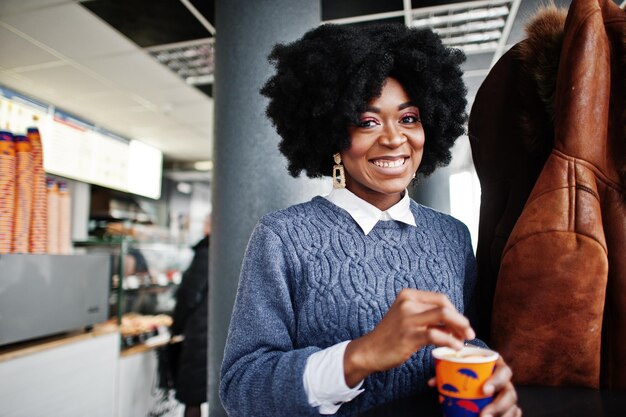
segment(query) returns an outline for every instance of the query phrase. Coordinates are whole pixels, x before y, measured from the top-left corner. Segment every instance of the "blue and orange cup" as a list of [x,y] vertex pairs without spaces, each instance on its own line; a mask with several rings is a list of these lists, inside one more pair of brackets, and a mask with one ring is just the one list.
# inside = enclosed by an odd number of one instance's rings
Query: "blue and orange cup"
[[493,373],[499,354],[492,350],[476,347],[467,346],[458,351],[447,347],[436,348],[432,352],[435,362],[436,381],[439,394],[439,399],[444,417],[477,417],[485,406],[492,402],[494,396],[484,394],[483,389],[484,383]]

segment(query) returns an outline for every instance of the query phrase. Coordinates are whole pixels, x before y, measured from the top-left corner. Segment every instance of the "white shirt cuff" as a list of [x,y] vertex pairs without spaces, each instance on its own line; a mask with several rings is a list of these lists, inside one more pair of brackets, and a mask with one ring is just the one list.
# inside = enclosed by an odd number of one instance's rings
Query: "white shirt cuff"
[[345,341],[314,353],[308,358],[305,366],[303,378],[304,387],[310,405],[314,407],[319,407],[319,414],[335,414],[342,404],[350,401],[365,390],[359,388],[363,385],[363,379],[353,388],[349,388],[346,384],[345,380],[343,363],[345,350],[350,341]]

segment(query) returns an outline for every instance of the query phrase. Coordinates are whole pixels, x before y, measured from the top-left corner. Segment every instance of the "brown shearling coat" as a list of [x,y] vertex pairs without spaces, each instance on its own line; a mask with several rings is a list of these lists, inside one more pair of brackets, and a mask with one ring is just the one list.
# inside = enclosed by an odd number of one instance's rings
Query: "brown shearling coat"
[[610,0],[573,0],[564,23],[557,11],[551,10],[536,19],[531,27],[536,32],[506,53],[492,70],[478,93],[470,115],[469,132],[474,160],[483,191],[477,255],[479,278],[477,291],[480,327],[477,332],[500,352],[513,369],[515,382],[523,384],[564,385],[626,389],[626,12]]

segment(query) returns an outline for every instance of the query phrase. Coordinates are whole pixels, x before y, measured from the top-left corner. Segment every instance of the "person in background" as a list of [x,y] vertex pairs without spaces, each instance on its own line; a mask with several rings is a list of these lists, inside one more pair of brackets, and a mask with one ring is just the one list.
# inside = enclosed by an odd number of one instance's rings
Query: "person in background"
[[130,276],[134,275],[147,276],[149,272],[148,264],[143,253],[139,249],[135,248],[130,248],[126,255],[124,267],[124,276]]
[[[409,197],[407,188],[416,174],[424,177],[451,160],[450,147],[464,131],[466,100],[460,65],[464,59],[462,51],[446,48],[431,30],[410,29],[402,25],[355,27],[322,24],[291,44],[277,44],[269,57],[277,70],[260,92],[270,99],[266,112],[282,138],[279,148],[289,161],[288,171],[294,177],[305,171],[308,177],[332,176],[334,187],[331,194],[263,216],[252,233],[244,259],[221,369],[220,397],[229,416],[314,416],[322,414],[350,416],[397,399],[418,395],[433,386],[434,365],[431,352],[435,344],[460,349],[465,342],[480,345],[467,317],[476,281],[475,259],[467,226],[450,216],[416,203]],[[481,416],[521,416],[509,368],[501,358],[483,390],[495,394],[494,401],[484,409]]]
[[207,402],[207,342],[208,332],[207,328],[208,300],[209,249],[211,226],[211,219],[210,215],[205,218],[204,229],[204,237],[193,247],[194,255],[190,265],[183,275],[176,297],[176,304],[173,318],[172,335],[183,335],[184,339],[176,367],[176,375],[174,375],[174,385],[176,398],[185,405],[184,417],[199,417],[201,413],[201,404]]
[[[125,258],[124,269],[125,271],[124,276],[126,281],[133,280],[133,283],[127,282],[128,288],[136,288],[143,285],[150,285],[152,282],[148,263],[142,252],[136,248],[130,248]],[[124,298],[125,306],[124,313],[132,312],[142,314],[155,314],[158,304],[157,295],[148,291],[127,291]]]

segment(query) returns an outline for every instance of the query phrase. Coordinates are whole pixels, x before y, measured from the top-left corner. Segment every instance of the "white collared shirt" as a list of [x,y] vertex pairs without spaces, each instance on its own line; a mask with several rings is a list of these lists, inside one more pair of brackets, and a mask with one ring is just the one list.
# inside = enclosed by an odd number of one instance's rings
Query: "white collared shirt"
[[386,211],[382,211],[373,205],[358,197],[346,188],[334,189],[325,198],[339,207],[347,211],[350,215],[357,223],[366,235],[373,229],[377,222],[381,220],[385,221],[394,220],[414,226],[416,226],[415,219],[410,209],[410,199],[406,190],[400,201]]
[[[329,347],[313,354],[308,359],[304,370],[303,379],[304,387],[310,406],[319,407],[319,414],[335,414],[343,403],[351,401],[363,391],[362,387],[363,379],[353,388],[349,388],[345,381],[343,362],[346,347],[350,341],[348,340]],[[341,189],[333,189],[326,199],[349,213],[366,235],[373,229],[378,221],[397,221],[411,225],[416,226],[415,219],[410,209],[410,200],[407,190],[399,202],[384,212],[358,197],[347,189]]]

